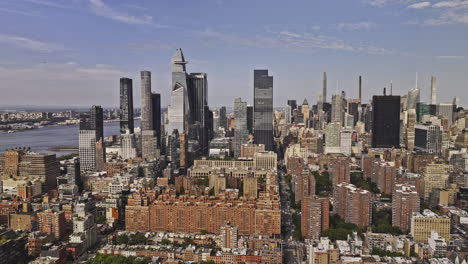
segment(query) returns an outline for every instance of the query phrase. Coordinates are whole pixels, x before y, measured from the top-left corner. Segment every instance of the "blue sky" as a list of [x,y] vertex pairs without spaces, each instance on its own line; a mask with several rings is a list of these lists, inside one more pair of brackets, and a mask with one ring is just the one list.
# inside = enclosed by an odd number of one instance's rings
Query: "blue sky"
[[287,99],[307,100],[315,103],[321,88],[322,71],[328,72],[329,96],[344,89],[349,97],[357,97],[357,75],[363,75],[364,100],[368,100],[373,94],[380,93],[392,80],[394,93],[404,94],[415,85],[415,73],[419,72],[419,83],[422,101],[428,101],[431,74],[438,77],[438,102],[449,102],[457,95],[465,106],[468,99],[468,0],[430,1],[396,0],[181,0],[0,0],[0,105],[34,105],[89,106],[96,103],[105,106],[118,106],[119,77],[129,77],[134,79],[135,106],[139,106],[139,70],[151,70],[153,79],[153,91],[161,93],[164,106],[169,101],[170,81],[170,58],[178,47],[182,48],[188,62],[188,72],[207,72],[209,84],[209,104],[214,107],[224,105],[231,106],[235,97],[240,97],[252,104],[253,68],[268,68],[274,77],[274,102],[276,107],[285,105]]

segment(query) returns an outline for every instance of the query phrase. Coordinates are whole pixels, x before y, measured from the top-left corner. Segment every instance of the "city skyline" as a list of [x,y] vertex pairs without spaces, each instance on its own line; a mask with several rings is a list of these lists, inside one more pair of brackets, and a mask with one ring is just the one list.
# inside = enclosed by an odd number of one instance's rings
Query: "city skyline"
[[[453,4],[444,6],[440,1],[427,2],[413,1],[361,1],[341,3],[342,9],[334,9],[333,3],[300,1],[297,5],[284,6],[278,1],[268,1],[271,17],[257,18],[254,14],[268,2],[264,1],[249,2],[249,10],[245,9],[247,2],[209,1],[201,3],[187,3],[185,9],[178,9],[179,15],[166,15],[177,3],[140,3],[136,6],[127,1],[104,1],[100,0],[74,1],[68,5],[55,1],[23,1],[0,3],[1,22],[7,25],[0,33],[0,54],[5,60],[0,65],[0,76],[6,89],[0,101],[0,105],[57,105],[85,107],[96,103],[110,108],[118,105],[118,79],[124,77],[133,78],[135,88],[140,86],[138,73],[144,69],[153,72],[153,89],[161,95],[161,106],[165,107],[170,101],[171,74],[169,61],[177,47],[187,52],[192,72],[207,72],[210,85],[209,101],[218,103],[211,106],[231,105],[238,92],[250,95],[244,99],[249,104],[254,103],[251,96],[252,70],[266,68],[276,77],[274,107],[284,106],[291,86],[298,95],[291,99],[306,99],[312,104],[316,102],[322,87],[322,74],[327,71],[328,83],[328,98],[342,90],[351,98],[358,98],[358,76],[362,75],[364,101],[368,101],[371,94],[377,94],[393,80],[393,94],[405,95],[414,85],[414,72],[420,72],[421,101],[430,102],[430,77],[437,76],[438,102],[451,102],[455,95],[460,96],[461,102],[468,100],[467,94],[462,92],[468,80],[459,69],[467,67],[466,51],[467,37],[462,33],[466,26],[467,3],[460,1],[447,1]],[[220,58],[231,58],[219,67]],[[140,98],[139,91],[135,91],[134,98]],[[355,19],[361,13],[366,19]],[[73,31],[81,32],[79,40]],[[244,21],[237,20],[240,14]],[[122,35],[126,38],[115,38]]]

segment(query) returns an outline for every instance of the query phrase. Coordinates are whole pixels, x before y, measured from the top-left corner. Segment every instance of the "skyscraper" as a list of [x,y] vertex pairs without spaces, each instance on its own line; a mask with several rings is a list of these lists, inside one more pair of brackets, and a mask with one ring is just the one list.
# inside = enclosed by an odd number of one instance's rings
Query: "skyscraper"
[[132,79],[126,78],[121,78],[120,81],[120,131],[122,135],[128,129],[131,134],[135,133],[134,132],[134,122],[133,117],[134,119],[133,98],[133,92]]
[[141,135],[141,140],[142,158],[148,160],[153,160],[157,158],[157,141],[156,134],[153,128],[153,108],[151,88],[151,72],[147,71],[142,71],[141,74]]
[[343,90],[341,94],[337,94],[332,96],[332,108],[331,121],[334,122],[340,122],[343,126],[344,122],[345,104],[345,94]]
[[385,95],[385,89],[383,96],[373,96],[372,105],[373,112],[372,129],[372,148],[390,148],[394,147],[398,148],[400,145],[400,141],[399,137],[400,133],[400,96]]
[[435,76],[431,76],[431,104],[434,105],[437,103],[436,97],[437,81],[437,80]]
[[327,102],[327,75],[325,71],[323,74],[323,90],[322,94],[323,98],[322,97],[323,103],[325,103]]
[[358,90],[359,94],[359,102],[363,103],[362,102],[362,76],[359,76],[359,92]]
[[432,153],[439,156],[442,152],[442,139],[443,129],[439,125],[435,125],[430,123],[424,124],[415,124],[415,149],[430,153]]
[[297,108],[297,101],[295,100],[287,100],[287,105],[291,106],[291,115],[293,113],[292,111],[296,110]]
[[247,103],[242,101],[241,98],[236,98],[234,101],[234,116],[235,120],[234,141],[234,156],[239,157],[240,155],[241,145],[247,143],[248,139],[247,118]]
[[223,106],[219,108],[219,126],[223,128],[224,128],[225,132],[227,129],[227,123],[226,108],[227,107]]
[[103,109],[99,106],[92,106],[89,113],[85,113],[80,115],[79,135],[79,154],[81,166],[80,165],[81,172],[91,172],[96,170],[96,166],[98,162],[98,159],[105,160],[105,151],[102,151],[101,156],[97,157],[97,146],[98,142],[104,140],[103,127]]
[[337,122],[332,122],[327,125],[325,129],[325,152],[326,154],[331,153],[340,153],[341,150],[340,145],[340,141],[341,127],[342,129],[341,123]]
[[151,72],[149,71],[141,71],[141,130],[152,130],[152,114],[151,93]]
[[264,144],[267,151],[273,150],[273,80],[273,76],[268,76],[268,70],[254,70],[254,140],[256,144]]
[[407,101],[407,110],[414,109],[416,109],[416,105],[419,103],[420,99],[420,89],[417,87],[415,87],[408,92]]
[[152,115],[152,122],[153,130],[155,131],[158,145],[159,147],[161,143],[161,95],[158,93],[154,93],[154,91],[151,95]]
[[249,134],[253,134],[253,115],[254,111],[253,110],[253,106],[251,105],[247,105],[247,128],[249,132]]
[[188,94],[190,113],[190,120],[192,124],[199,123],[200,131],[198,140],[201,148],[201,154],[208,154],[208,147],[209,135],[210,131],[208,123],[209,122],[208,117],[209,113],[208,102],[208,88],[207,73],[191,73],[188,77]]
[[172,58],[172,76],[171,99],[171,103],[168,109],[168,117],[169,121],[167,133],[172,133],[173,130],[178,130],[179,134],[184,133],[190,123],[189,119],[190,117],[190,113],[188,97],[188,88],[187,79],[186,64],[189,62],[186,62],[183,54],[181,49],[179,48],[176,53]]

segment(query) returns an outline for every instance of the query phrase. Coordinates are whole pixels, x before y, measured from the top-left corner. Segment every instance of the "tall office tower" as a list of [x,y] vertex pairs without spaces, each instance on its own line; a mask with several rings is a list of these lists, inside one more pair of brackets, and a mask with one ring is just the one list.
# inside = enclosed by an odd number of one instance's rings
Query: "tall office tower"
[[291,106],[291,113],[292,115],[293,111],[297,109],[297,101],[295,100],[287,100],[287,105]]
[[304,198],[301,203],[301,232],[304,238],[311,239],[315,240],[320,238],[320,233],[325,230],[329,229],[329,220],[330,202],[328,198],[320,198],[314,195],[315,196],[305,197]]
[[439,116],[446,117],[447,119],[448,125],[449,127],[452,123],[455,110],[455,106],[452,104],[447,103],[445,104],[439,103],[441,104],[437,104],[436,111],[436,115]]
[[151,91],[151,72],[149,71],[141,71],[141,129],[142,131],[147,130],[151,130],[153,129],[152,122],[153,121],[152,114]]
[[415,146],[415,135],[416,115],[416,110],[414,109],[409,109],[407,115],[406,139],[406,146],[408,150],[413,151]]
[[134,132],[134,122],[133,117],[134,119],[133,98],[133,92],[132,79],[126,78],[121,78],[120,81],[120,132],[121,134],[125,133],[127,129],[133,134]]
[[426,152],[434,154],[438,156],[442,155],[442,139],[443,129],[438,125],[434,125],[430,123],[423,124],[415,124],[415,149]]
[[342,125],[344,122],[345,104],[344,106],[345,99],[345,95],[344,90],[341,94],[333,95],[332,96],[332,106],[331,121],[334,122],[341,122]]
[[340,141],[341,123],[337,122],[333,122],[328,124],[325,129],[325,152],[326,154],[331,153],[340,153],[341,149],[340,148]]
[[362,76],[359,76],[359,102],[362,102]]
[[129,130],[127,130],[125,134],[121,134],[121,158],[125,160],[134,158],[137,156],[136,141],[134,134],[131,134]]
[[147,71],[142,71],[141,74],[141,144],[142,158],[146,160],[153,160],[158,158],[157,143],[156,133],[153,128],[153,107],[151,87],[151,72]]
[[219,119],[220,127],[222,127],[226,132],[227,130],[227,117],[226,108],[227,107],[223,106],[219,108]]
[[432,105],[436,105],[437,104],[436,95],[437,84],[437,80],[435,76],[431,76],[431,103]]
[[347,109],[349,114],[353,116],[353,128],[359,120],[361,109],[361,104],[360,100],[352,99],[348,100],[347,101],[348,106]]
[[352,137],[353,131],[349,130],[342,130],[340,134],[340,152],[345,155],[347,156],[351,156],[352,148]]
[[385,90],[383,96],[373,96],[372,105],[373,112],[372,129],[372,148],[390,148],[394,147],[399,148],[400,144],[400,96],[386,95]]
[[414,213],[418,213],[420,209],[420,199],[417,191],[416,186],[407,184],[396,184],[393,192],[392,201],[392,225],[400,228],[404,232],[409,231],[411,226],[411,217]]
[[289,105],[287,105],[284,110],[284,114],[286,125],[287,125],[291,124],[292,120],[292,116],[291,111],[292,113],[292,107]]
[[103,111],[101,106],[92,106],[89,113],[82,114],[80,115],[79,136],[79,154],[81,166],[80,167],[82,173],[87,172],[91,172],[96,171],[97,167],[97,160],[105,159],[105,151],[102,151],[101,155],[104,155],[104,157],[97,157],[97,144],[100,140],[104,140],[103,127]]
[[264,144],[267,151],[273,150],[273,145],[274,141],[273,134],[273,76],[268,76],[268,70],[254,70],[254,142],[257,144]]
[[239,157],[240,155],[241,145],[247,143],[248,139],[247,118],[247,103],[242,101],[241,98],[236,98],[234,101],[234,116],[235,120],[234,141],[234,156]]
[[323,72],[323,89],[322,94],[323,98],[322,98],[324,103],[328,102],[327,101],[327,77],[326,72]]
[[420,90],[418,84],[418,76],[416,73],[416,76],[415,87],[411,89],[408,93],[407,98],[407,106],[406,108],[407,110],[412,109],[416,109],[418,103],[420,103]]
[[334,213],[339,215],[343,220],[347,222],[352,223],[360,227],[365,227],[371,225],[372,213],[372,196],[370,192],[366,190],[361,189],[351,184],[341,183],[334,186],[333,191],[333,196],[334,200],[333,209]]
[[252,134],[253,136],[253,125],[254,117],[253,119],[254,114],[254,110],[252,105],[247,105],[247,128],[249,132],[249,134]]
[[161,138],[162,134],[161,130],[162,126],[161,107],[161,95],[158,93],[154,93],[154,91],[151,95],[152,115],[152,122],[153,130],[155,131],[157,140],[158,147],[160,146],[161,142]]
[[208,125],[208,110],[209,112],[208,103],[208,88],[207,73],[191,73],[188,77],[188,94],[190,113],[190,122],[194,124],[194,123],[198,122],[200,125],[200,129],[201,129],[198,140],[201,150],[201,154],[207,155],[209,147],[208,145],[209,139],[209,134],[211,130]]
[[188,88],[187,79],[186,64],[188,63],[185,59],[181,49],[179,48],[176,53],[172,58],[172,79],[171,98],[171,102],[170,107],[168,107],[169,122],[168,127],[168,133],[172,133],[173,130],[178,130],[179,133],[187,132],[188,126],[191,122],[190,121],[190,108],[188,96]]
[[301,106],[301,111],[304,117],[304,124],[307,124],[307,120],[309,119],[310,115],[310,109],[308,104],[307,99],[304,99],[303,104]]

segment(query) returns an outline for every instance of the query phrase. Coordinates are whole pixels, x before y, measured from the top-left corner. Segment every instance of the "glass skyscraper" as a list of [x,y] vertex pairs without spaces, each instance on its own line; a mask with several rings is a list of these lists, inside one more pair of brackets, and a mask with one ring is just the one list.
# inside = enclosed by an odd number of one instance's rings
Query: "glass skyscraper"
[[[96,170],[98,159],[102,161],[105,160],[105,156],[98,156],[97,143],[104,140],[103,125],[103,109],[99,106],[92,106],[89,113],[85,113],[80,115],[79,135],[79,149],[80,165],[81,172],[91,172]],[[101,155],[105,155],[105,151],[99,153]]]
[[254,142],[257,144],[264,144],[267,151],[273,150],[273,80],[273,76],[268,76],[268,70],[254,70]]
[[372,125],[372,147],[375,148],[393,148],[391,147],[400,148],[400,96],[384,95],[382,96],[373,96],[372,105],[373,114]]
[[132,79],[126,78],[121,78],[120,81],[120,130],[121,134],[125,134],[128,129],[131,135],[134,133],[134,119],[133,98],[133,94]]

